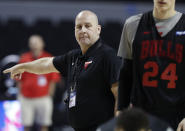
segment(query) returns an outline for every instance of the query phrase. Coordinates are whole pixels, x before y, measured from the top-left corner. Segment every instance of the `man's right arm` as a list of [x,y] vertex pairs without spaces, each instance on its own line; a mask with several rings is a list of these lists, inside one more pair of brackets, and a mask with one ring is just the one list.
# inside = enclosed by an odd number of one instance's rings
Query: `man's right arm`
[[24,72],[28,72],[36,74],[45,74],[53,72],[58,72],[58,70],[54,67],[53,62],[53,57],[45,57],[47,58],[43,58],[30,62],[18,64],[10,68],[3,71],[3,73],[11,73],[11,78],[14,79],[14,78],[19,79],[21,78],[21,74]]
[[125,108],[129,107],[130,103],[132,87],[133,80],[132,75],[133,70],[132,55],[132,46],[134,39],[138,26],[139,22],[141,18],[142,14],[138,14],[140,15],[133,16],[127,19],[124,25],[121,37],[118,53],[118,57],[119,56],[123,57],[123,65],[120,72],[120,76],[118,90],[118,110],[117,115]]
[[133,72],[132,65],[132,60],[128,59],[124,59],[123,66],[121,69],[120,74],[119,82],[118,91],[118,113],[117,113],[119,116],[119,112],[128,107],[129,107],[130,103],[131,95],[133,79],[132,72],[133,74],[132,70]]

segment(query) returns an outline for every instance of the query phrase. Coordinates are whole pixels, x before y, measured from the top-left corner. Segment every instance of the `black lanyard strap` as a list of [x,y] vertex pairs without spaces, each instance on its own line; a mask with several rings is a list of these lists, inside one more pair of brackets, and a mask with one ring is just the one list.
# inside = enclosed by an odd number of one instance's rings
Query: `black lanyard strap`
[[74,66],[72,68],[72,80],[71,87],[70,85],[71,90],[75,90],[76,88],[78,79],[83,68],[83,66],[85,62],[85,60],[86,60],[84,56],[78,56],[75,61],[74,64]]

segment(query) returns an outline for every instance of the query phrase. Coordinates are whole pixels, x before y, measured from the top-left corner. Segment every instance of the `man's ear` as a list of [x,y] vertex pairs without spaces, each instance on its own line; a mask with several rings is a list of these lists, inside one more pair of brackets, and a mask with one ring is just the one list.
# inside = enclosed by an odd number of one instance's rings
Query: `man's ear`
[[98,34],[102,33],[101,32],[101,25],[98,25],[97,30],[98,28]]

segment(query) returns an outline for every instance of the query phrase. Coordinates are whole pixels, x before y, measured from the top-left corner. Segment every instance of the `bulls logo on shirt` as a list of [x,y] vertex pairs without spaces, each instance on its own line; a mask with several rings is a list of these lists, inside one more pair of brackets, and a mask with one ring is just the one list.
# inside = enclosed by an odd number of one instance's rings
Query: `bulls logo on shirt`
[[[173,45],[172,41],[168,41],[166,42],[163,40],[144,40],[143,42],[142,40],[141,48],[141,52],[140,57],[142,60],[147,58],[150,57],[155,57],[157,56],[162,57],[166,57],[175,61],[178,63],[181,63],[183,59],[183,51],[184,47],[183,44],[178,43],[174,45],[174,49],[172,51],[172,43]],[[165,46],[165,47],[162,46],[166,45]]]
[[87,68],[92,62],[92,60],[85,62],[84,67],[84,69],[88,69]]

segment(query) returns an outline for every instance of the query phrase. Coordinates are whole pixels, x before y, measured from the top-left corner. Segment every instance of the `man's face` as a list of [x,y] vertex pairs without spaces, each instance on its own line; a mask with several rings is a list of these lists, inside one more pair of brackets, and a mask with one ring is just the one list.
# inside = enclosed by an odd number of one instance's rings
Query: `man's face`
[[32,52],[33,51],[42,51],[44,47],[43,41],[42,41],[40,37],[34,36],[32,36],[29,40],[29,46]]
[[95,43],[97,39],[99,36],[101,28],[98,24],[97,20],[95,16],[91,14],[87,14],[83,13],[81,14],[79,14],[76,19],[75,24],[75,35],[76,39],[80,46],[89,46]]
[[154,0],[154,8],[155,8],[160,11],[167,11],[173,9],[174,9],[175,4],[175,0]]

